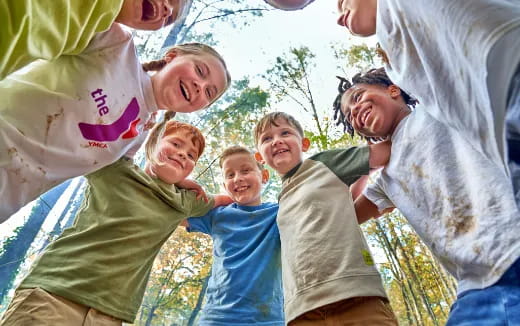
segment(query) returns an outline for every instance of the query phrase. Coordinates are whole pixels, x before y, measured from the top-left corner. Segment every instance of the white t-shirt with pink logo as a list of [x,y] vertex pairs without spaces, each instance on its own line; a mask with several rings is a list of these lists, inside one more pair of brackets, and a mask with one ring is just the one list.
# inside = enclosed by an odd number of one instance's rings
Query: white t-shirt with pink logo
[[7,219],[24,205],[56,185],[70,178],[90,173],[112,163],[124,155],[132,156],[143,143],[157,107],[153,94],[150,76],[141,68],[130,33],[115,22],[111,29],[96,36],[82,54],[74,56],[63,56],[54,61],[38,61],[21,71],[11,75],[0,83],[0,223]]

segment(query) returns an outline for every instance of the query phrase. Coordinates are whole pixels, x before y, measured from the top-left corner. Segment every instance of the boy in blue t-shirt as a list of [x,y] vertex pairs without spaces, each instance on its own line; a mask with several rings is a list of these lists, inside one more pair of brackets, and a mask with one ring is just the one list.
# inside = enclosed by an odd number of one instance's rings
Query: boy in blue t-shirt
[[224,178],[224,187],[235,203],[212,210],[205,216],[198,218],[189,218],[186,224],[188,232],[202,232],[210,235],[213,239],[213,265],[206,295],[207,302],[202,310],[199,325],[284,325],[283,310],[283,297],[281,276],[280,241],[276,219],[278,203],[261,203],[261,185],[266,183],[269,176],[268,172],[261,164],[257,163],[252,153],[244,147],[234,146],[224,150],[219,162]]

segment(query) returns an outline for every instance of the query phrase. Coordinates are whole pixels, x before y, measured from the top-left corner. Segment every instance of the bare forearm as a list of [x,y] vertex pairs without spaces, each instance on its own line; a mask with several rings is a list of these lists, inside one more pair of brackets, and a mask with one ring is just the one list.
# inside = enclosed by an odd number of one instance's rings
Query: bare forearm
[[372,218],[378,218],[384,213],[379,211],[376,205],[369,200],[365,195],[362,194],[356,199],[354,204],[357,218],[359,225],[367,221]]

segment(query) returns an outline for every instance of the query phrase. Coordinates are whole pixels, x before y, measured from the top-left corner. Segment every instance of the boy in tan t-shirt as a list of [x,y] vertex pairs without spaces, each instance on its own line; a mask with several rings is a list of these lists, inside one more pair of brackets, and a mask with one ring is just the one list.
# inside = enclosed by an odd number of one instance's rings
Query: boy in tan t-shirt
[[397,325],[396,319],[389,306],[379,273],[376,269],[367,245],[357,221],[349,186],[369,171],[369,167],[378,167],[387,164],[390,152],[390,144],[386,142],[365,147],[341,149],[322,152],[303,160],[303,154],[310,146],[310,139],[304,138],[301,126],[292,116],[282,112],[274,112],[263,117],[255,128],[256,156],[258,160],[266,163],[278,172],[283,181],[282,188],[279,198],[279,213],[277,219],[281,239],[282,257],[282,276],[284,292],[285,320],[290,325],[312,325],[326,323],[346,325]]

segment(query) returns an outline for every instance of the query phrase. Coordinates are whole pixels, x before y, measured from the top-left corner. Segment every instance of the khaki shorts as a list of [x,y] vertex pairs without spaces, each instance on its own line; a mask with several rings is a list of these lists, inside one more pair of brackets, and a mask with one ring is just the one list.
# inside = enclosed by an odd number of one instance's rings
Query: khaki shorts
[[32,288],[30,289],[18,289],[2,319],[0,326],[19,326],[23,325],[54,326],[122,326],[122,321],[102,313],[89,307],[75,303],[64,298],[49,293],[40,288]]
[[289,322],[289,326],[312,326],[316,325],[331,326],[397,326],[398,322],[387,300],[379,297],[357,297],[344,300],[320,307],[301,315],[294,320]]

